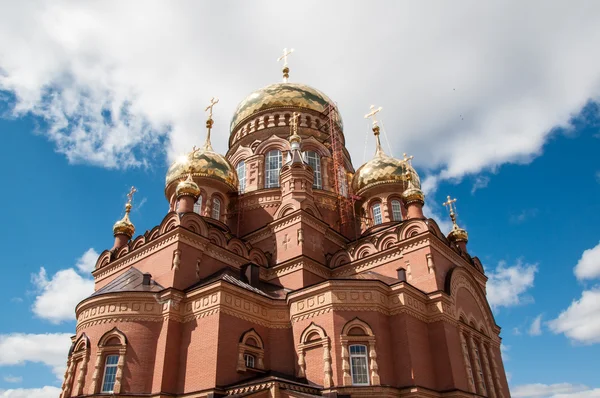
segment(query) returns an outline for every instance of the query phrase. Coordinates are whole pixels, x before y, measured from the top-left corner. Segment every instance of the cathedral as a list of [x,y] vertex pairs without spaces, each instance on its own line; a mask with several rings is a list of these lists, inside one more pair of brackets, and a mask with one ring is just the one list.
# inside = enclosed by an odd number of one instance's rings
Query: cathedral
[[271,84],[250,94],[238,106],[231,120],[228,150],[225,156],[213,151],[210,135],[215,127],[212,117],[217,98],[213,98],[207,108],[206,137],[204,145],[175,160],[165,173],[165,217],[154,228],[136,236],[130,213],[135,188],[130,191],[123,218],[113,224],[114,246],[100,255],[93,271],[95,292],[76,306],[77,326],[68,355],[61,397],[238,397],[259,398],[318,397],[510,397],[500,350],[500,331],[486,298],[486,276],[480,260],[468,254],[468,233],[457,225],[454,198],[446,201],[454,227],[446,236],[434,220],[423,215],[425,196],[410,157],[395,158],[385,153],[380,143],[379,110],[372,106],[366,117],[371,118],[376,142],[372,159],[355,169],[345,145],[343,122],[335,103],[323,93],[307,85],[289,82],[288,52],[284,50],[283,82]]

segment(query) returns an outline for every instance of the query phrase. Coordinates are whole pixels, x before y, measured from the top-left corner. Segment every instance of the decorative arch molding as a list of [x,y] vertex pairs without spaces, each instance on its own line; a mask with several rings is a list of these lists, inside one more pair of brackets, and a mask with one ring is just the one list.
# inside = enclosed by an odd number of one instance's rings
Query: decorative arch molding
[[292,212],[297,210],[293,204],[289,203],[287,204],[281,205],[277,210],[274,215],[274,220],[281,218],[286,215],[292,213]]
[[238,238],[235,237],[231,238],[227,244],[227,250],[228,250],[236,254],[245,258],[248,258],[249,256],[248,250],[245,244]]
[[398,240],[401,241],[412,237],[419,234],[427,231],[428,227],[426,223],[421,220],[414,219],[405,221],[404,221],[398,230]]
[[130,244],[131,250],[134,250],[140,247],[146,243],[146,236],[144,235],[139,235],[138,237],[133,240]]
[[173,212],[171,212],[166,215],[162,221],[159,226],[159,235],[162,235],[167,232],[172,230],[178,226],[180,225],[180,219],[177,213]]
[[208,239],[213,243],[221,247],[225,248],[227,245],[227,240],[224,234],[220,231],[215,228],[210,228],[208,232]]
[[302,333],[300,337],[300,342],[297,346],[298,364],[298,377],[306,378],[306,372],[305,351],[310,348],[321,346],[323,347],[324,376],[323,383],[323,388],[329,388],[333,386],[331,359],[331,345],[330,340],[325,331],[322,327],[312,322]]
[[115,258],[119,258],[125,255],[130,252],[130,248],[129,245],[124,245],[116,250],[115,254]]
[[352,261],[350,256],[348,252],[346,250],[342,249],[338,251],[332,256],[332,257],[329,262],[329,267],[331,268],[335,268],[344,265],[348,264]]
[[430,231],[444,242],[449,243],[449,242],[447,238],[443,233],[434,219],[430,218],[427,221],[427,226]]
[[377,246],[379,251],[387,250],[388,249],[394,244],[398,242],[398,236],[397,232],[393,231],[386,233],[381,236],[378,238],[376,246]]
[[[376,347],[376,341],[375,336],[371,328],[368,324],[357,317],[344,324],[340,338],[342,354],[343,385],[348,386],[352,385],[352,378],[350,368],[349,344],[354,343],[366,343],[369,348],[369,359],[370,381],[371,385],[380,385],[380,379],[378,369]],[[355,334],[356,330],[361,334]]]
[[[89,361],[90,357],[90,341],[88,337],[84,332],[73,344],[72,344],[67,362],[67,367],[61,391],[61,398],[67,398],[73,396],[78,396],[83,394],[83,389]],[[76,383],[72,382],[76,376]],[[72,386],[74,390],[70,390]]]
[[160,232],[160,230],[159,226],[156,226],[150,230],[148,234],[147,241],[147,242],[151,241],[155,239],[159,236]]
[[245,356],[247,354],[251,355],[256,358],[255,368],[257,369],[264,370],[264,344],[262,339],[255,329],[252,328],[242,334],[239,341],[238,348],[238,357],[237,372],[244,372],[247,370]]
[[317,153],[323,157],[331,157],[332,155],[330,151],[324,144],[317,140],[314,136],[310,136],[310,137],[303,139],[301,144],[301,148],[303,152],[309,151],[313,151]]
[[258,265],[265,266],[267,266],[268,262],[266,255],[259,249],[257,248],[253,248],[249,251],[249,255],[248,255],[250,260]]
[[96,262],[95,269],[98,269],[103,267],[108,264],[111,260],[113,256],[112,252],[108,250],[104,250],[100,255],[97,260]]
[[272,136],[265,140],[255,148],[255,154],[265,154],[271,150],[277,149],[281,151],[288,151],[290,147],[289,141],[273,134]]
[[304,202],[301,204],[301,208],[312,216],[322,220],[323,218],[317,206],[313,203],[308,203]]
[[458,291],[463,288],[467,290],[474,299],[476,304],[483,315],[484,319],[482,321],[485,330],[488,336],[492,336],[492,330],[494,330],[495,320],[492,312],[485,295],[478,283],[468,271],[461,267],[454,267],[447,273],[445,284],[445,291],[453,298],[456,311],[456,319],[459,320],[458,315],[460,312],[461,308],[456,301]]
[[244,146],[240,145],[233,154],[232,154],[227,158],[234,167],[237,167],[237,165],[240,161],[245,160],[249,157],[253,155],[253,153],[252,149],[248,146]]
[[353,259],[355,260],[363,258],[377,252],[377,249],[373,243],[369,242],[365,242],[356,247],[353,253]]
[[209,233],[209,227],[201,216],[195,212],[189,212],[182,215],[180,221],[180,225],[185,228],[199,235],[206,237]]
[[120,394],[122,385],[123,370],[127,348],[127,339],[124,333],[120,331],[116,326],[114,328],[105,333],[99,340],[96,360],[94,372],[92,378],[91,392],[95,394],[99,393],[101,388],[103,368],[103,363],[105,362],[108,355],[118,355],[117,370],[115,376],[115,382],[113,390],[113,394]]

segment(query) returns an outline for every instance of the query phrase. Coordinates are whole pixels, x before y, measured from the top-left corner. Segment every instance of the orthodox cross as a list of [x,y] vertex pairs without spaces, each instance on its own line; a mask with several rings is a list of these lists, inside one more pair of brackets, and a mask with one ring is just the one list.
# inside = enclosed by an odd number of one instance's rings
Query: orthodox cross
[[211,130],[213,123],[212,114],[213,116],[213,109],[214,105],[218,103],[219,99],[215,97],[211,97],[210,104],[204,110],[209,112],[208,118],[206,122],[207,132],[207,136],[206,141],[204,147],[204,149],[212,151],[212,148],[210,140]]
[[294,112],[291,118],[290,124],[291,128],[292,135],[296,135],[297,133],[298,122],[299,114],[296,112]]
[[376,114],[380,112],[382,109],[382,107],[380,107],[376,109],[374,105],[371,105],[370,108],[371,112],[365,115],[365,119],[370,118],[372,118],[373,127],[376,128],[374,127],[378,126],[378,122],[376,119]]
[[415,156],[407,156],[407,154],[405,153],[403,153],[403,160],[409,167],[411,164],[411,162],[414,157]]
[[287,61],[288,55],[292,54],[294,50],[294,49],[287,50],[287,48],[284,48],[283,53],[283,55],[278,58],[276,62],[280,62],[282,60],[284,61],[283,70],[282,68],[283,76],[283,81],[287,83],[289,76],[289,69]]
[[288,234],[285,234],[284,238],[282,242],[285,250],[287,250],[288,246],[288,245],[291,240],[288,236]]
[[212,119],[214,105],[218,103],[219,101],[219,99],[215,97],[212,97],[210,101],[210,103],[205,109],[205,111],[209,111],[209,115],[208,118],[211,119]]
[[455,224],[456,226],[456,212],[455,214],[456,209],[456,205],[453,204],[458,200],[456,198],[452,199],[451,198],[450,196],[447,196],[447,201],[442,204],[447,207],[448,207],[451,219],[452,219],[454,225]]
[[127,204],[131,205],[134,193],[138,192],[137,191],[137,189],[133,186],[132,186],[129,193],[127,195],[128,199]]

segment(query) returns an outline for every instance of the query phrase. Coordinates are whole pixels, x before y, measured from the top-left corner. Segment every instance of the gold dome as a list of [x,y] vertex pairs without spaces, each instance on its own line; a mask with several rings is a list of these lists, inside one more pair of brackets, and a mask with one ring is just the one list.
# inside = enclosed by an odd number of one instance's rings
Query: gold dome
[[204,147],[178,159],[169,167],[166,177],[166,188],[176,181],[186,178],[186,175],[190,174],[194,177],[207,177],[219,180],[227,185],[234,191],[238,189],[238,179],[236,171],[225,157],[213,151],[209,144]]
[[403,192],[401,196],[404,203],[406,205],[417,202],[424,204],[425,195],[424,194],[422,190],[413,186],[411,186]]
[[188,177],[177,184],[176,190],[176,194],[177,198],[184,196],[190,196],[197,200],[201,193],[201,191],[199,187],[193,180],[190,173]]
[[420,188],[420,180],[418,175],[414,169],[406,162],[387,155],[382,151],[378,150],[375,157],[360,167],[356,172],[353,178],[352,185],[354,192],[358,195],[367,188],[386,183],[395,183],[402,182],[404,187],[403,190],[408,187],[406,173],[409,172],[411,176],[411,180],[413,188]]
[[127,202],[126,207],[126,211],[124,217],[120,220],[115,223],[113,227],[113,232],[114,236],[122,234],[126,236],[131,239],[135,232],[135,228],[129,218],[129,213],[131,209],[131,204]]
[[467,231],[457,226],[459,225],[454,224],[452,229],[448,235],[448,239],[454,242],[463,242],[467,243],[468,241],[468,236]]
[[[328,105],[336,105],[325,94],[307,85],[296,83],[283,82],[269,85],[254,92],[247,96],[238,106],[231,121],[230,130],[232,133],[238,125],[247,118],[256,113],[265,110],[275,108],[303,108],[322,113],[327,109]],[[342,124],[339,112],[337,112],[337,120],[341,127]]]

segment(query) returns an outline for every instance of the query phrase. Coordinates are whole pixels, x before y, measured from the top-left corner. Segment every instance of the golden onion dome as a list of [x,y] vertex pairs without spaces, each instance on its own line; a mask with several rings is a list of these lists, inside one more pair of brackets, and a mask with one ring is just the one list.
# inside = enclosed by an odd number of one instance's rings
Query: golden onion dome
[[129,213],[131,209],[131,204],[127,202],[126,207],[126,211],[124,217],[120,220],[115,223],[113,227],[113,232],[114,236],[121,235],[125,235],[131,239],[135,232],[135,228],[129,218]]
[[230,130],[232,133],[239,124],[254,114],[265,110],[277,108],[303,108],[315,111],[321,113],[325,112],[329,105],[333,105],[336,109],[336,114],[339,125],[342,127],[342,121],[334,102],[324,94],[318,90],[304,84],[284,82],[282,83],[276,83],[262,88],[252,93],[243,100],[238,106],[235,112],[230,125]]
[[354,175],[352,182],[352,186],[355,193],[359,195],[366,189],[378,185],[388,183],[403,183],[404,189],[408,187],[407,176],[407,171],[411,176],[411,181],[413,188],[420,189],[420,179],[417,173],[408,162],[386,155],[383,151],[378,150],[375,157],[360,167]]
[[212,147],[208,144],[201,148],[179,158],[169,167],[166,177],[166,190],[172,184],[185,178],[190,174],[194,177],[206,177],[215,179],[224,183],[233,190],[237,190],[238,184],[238,177],[234,168],[225,157],[213,151]]
[[468,241],[468,235],[466,230],[462,228],[458,227],[458,225],[454,224],[452,229],[448,235],[448,239],[454,242],[463,242],[467,243]]
[[177,198],[184,196],[190,196],[197,200],[201,193],[199,186],[193,181],[191,174],[188,174],[188,177],[177,184],[176,190],[176,194]]
[[406,206],[412,203],[419,203],[424,204],[425,196],[422,190],[413,186],[411,186],[403,192],[401,196],[403,201]]

